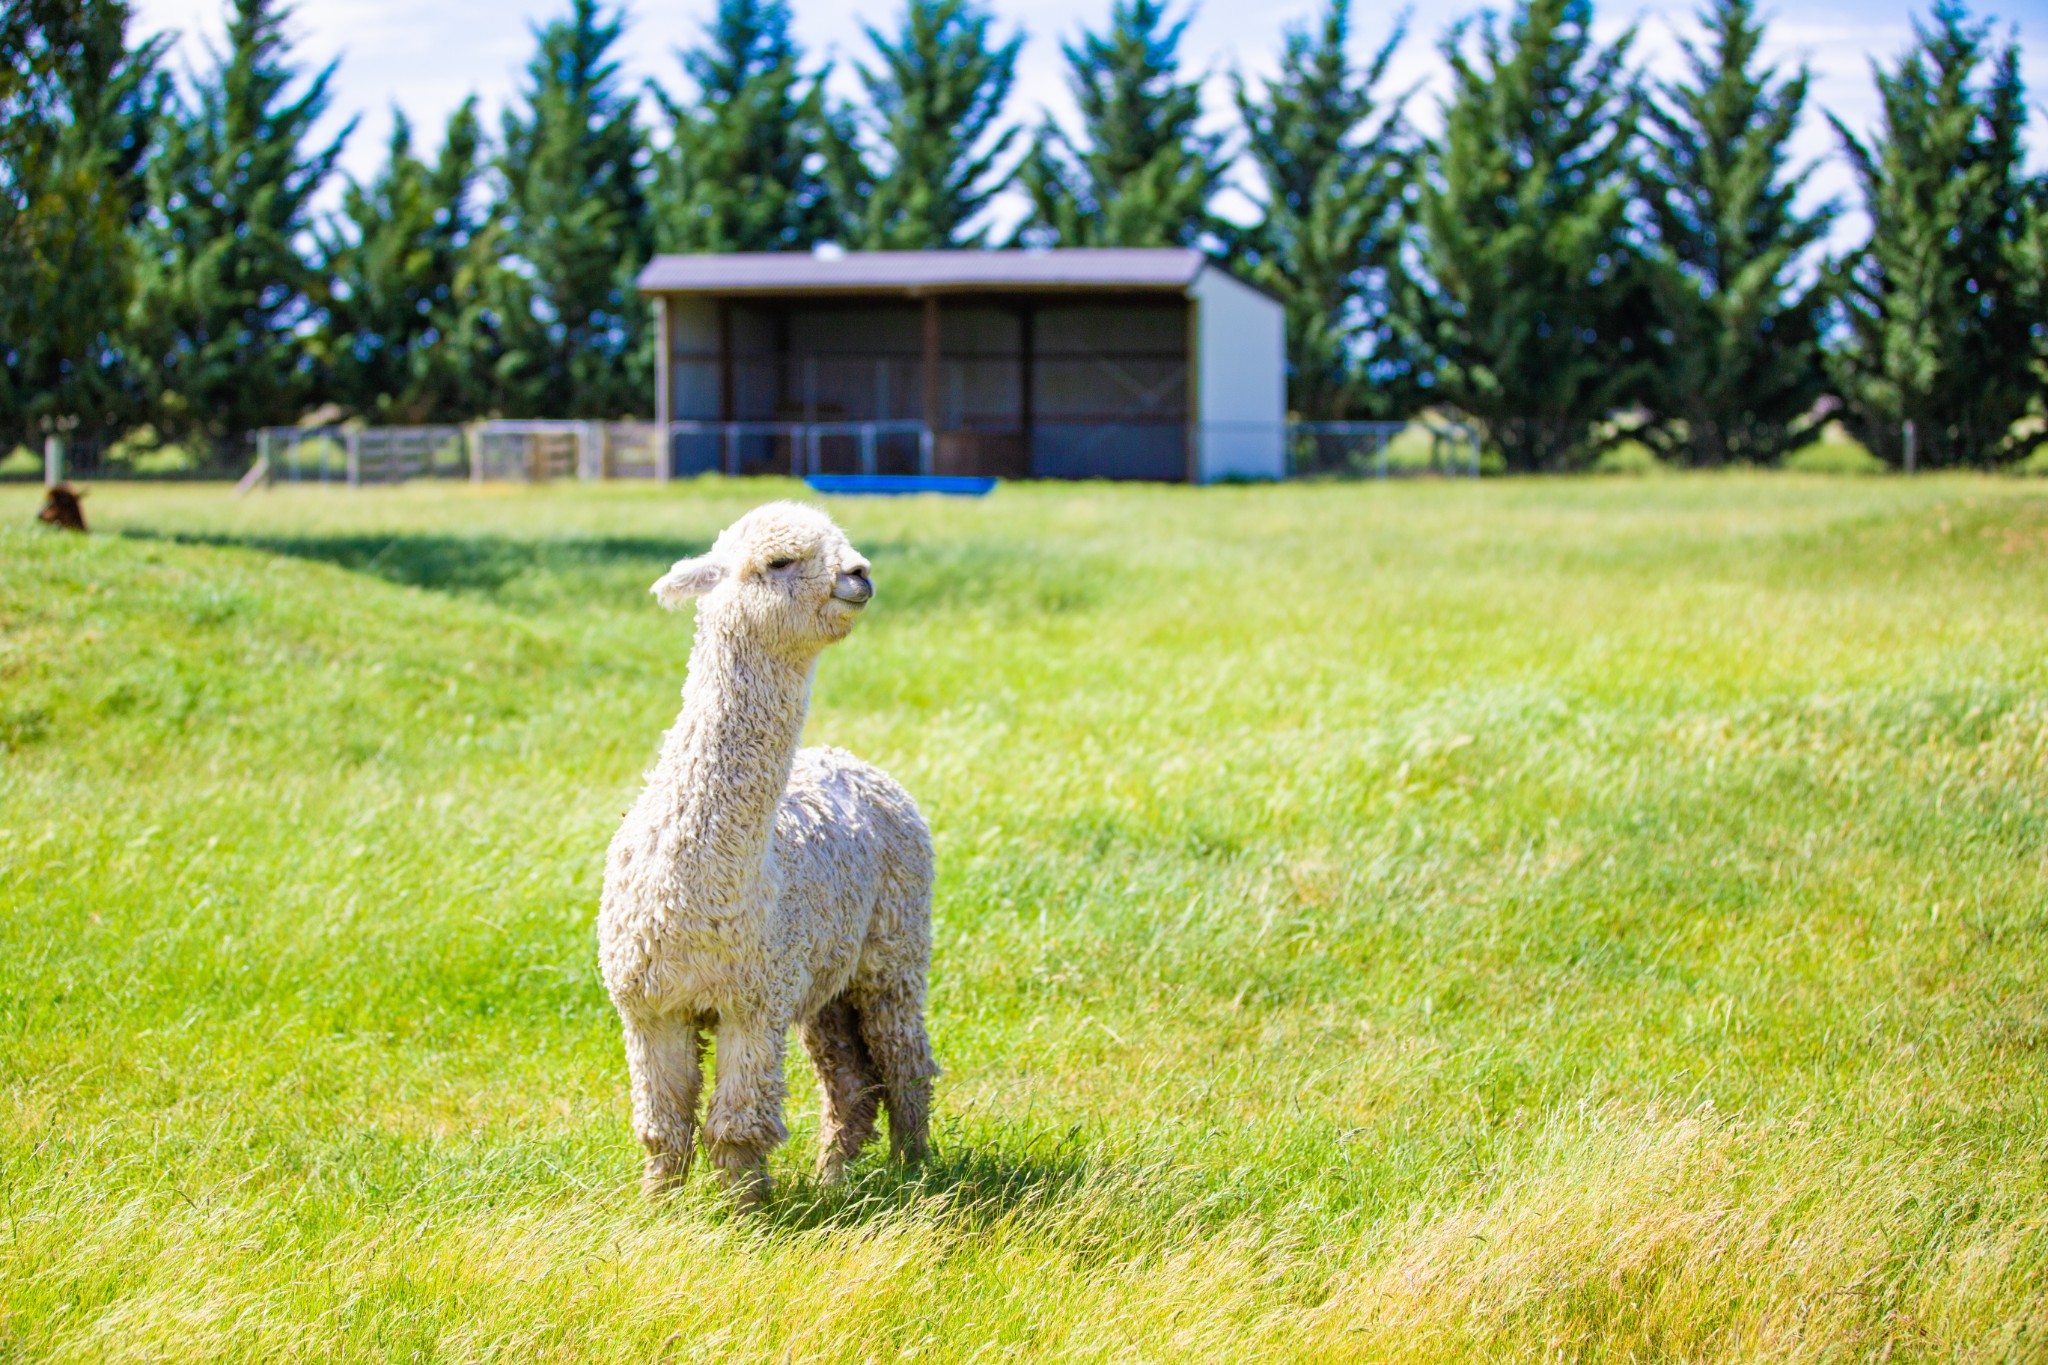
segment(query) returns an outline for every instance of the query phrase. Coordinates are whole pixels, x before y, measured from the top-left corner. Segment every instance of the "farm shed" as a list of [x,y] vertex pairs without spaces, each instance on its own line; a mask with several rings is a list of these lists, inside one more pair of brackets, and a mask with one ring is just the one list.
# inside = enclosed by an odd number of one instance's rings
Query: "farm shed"
[[1284,476],[1284,322],[1280,303],[1238,280],[1199,251],[1167,248],[657,255],[637,279],[658,310],[656,423],[670,432],[670,472],[789,470],[1206,481]]

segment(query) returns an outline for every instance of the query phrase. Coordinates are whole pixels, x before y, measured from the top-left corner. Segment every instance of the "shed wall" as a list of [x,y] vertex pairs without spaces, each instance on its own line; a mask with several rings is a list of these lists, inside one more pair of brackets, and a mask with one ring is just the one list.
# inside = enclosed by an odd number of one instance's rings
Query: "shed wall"
[[1286,417],[1284,309],[1278,302],[1216,268],[1204,269],[1189,290],[1197,305],[1199,477],[1203,483],[1223,478],[1279,479],[1285,476],[1284,426]]

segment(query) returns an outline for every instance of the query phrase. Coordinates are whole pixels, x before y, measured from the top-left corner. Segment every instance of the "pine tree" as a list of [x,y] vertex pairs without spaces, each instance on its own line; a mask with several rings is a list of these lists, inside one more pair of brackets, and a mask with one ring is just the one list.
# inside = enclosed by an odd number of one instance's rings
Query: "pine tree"
[[865,31],[879,58],[878,66],[856,66],[867,102],[861,109],[835,111],[829,169],[843,236],[848,245],[874,249],[918,249],[984,245],[987,228],[969,229],[1009,178],[997,168],[1009,152],[1018,131],[999,126],[1003,107],[1013,87],[1022,34],[993,44],[993,14],[973,0],[909,0],[894,38],[870,26]]
[[1419,195],[1419,273],[1403,291],[1403,324],[1430,358],[1434,391],[1483,423],[1511,469],[1558,468],[1588,455],[1591,425],[1644,394],[1655,371],[1653,313],[1629,213],[1637,174],[1630,155],[1640,96],[1625,65],[1633,31],[1603,49],[1592,36],[1590,0],[1522,0],[1503,37],[1488,16],[1477,29],[1477,60],[1462,50],[1470,25],[1455,26],[1443,48],[1453,75],[1444,128]]
[[141,288],[128,333],[132,361],[149,375],[159,424],[173,434],[223,445],[260,426],[294,421],[315,397],[316,376],[299,331],[316,317],[323,283],[298,246],[314,227],[310,203],[332,171],[353,121],[325,145],[306,150],[311,131],[326,109],[333,62],[299,85],[283,29],[289,11],[272,0],[234,0],[226,51],[198,81],[192,102],[175,106],[163,154],[153,163]]
[[1962,6],[1944,1],[1934,8],[1931,26],[1915,25],[1916,45],[1892,71],[1874,70],[1883,108],[1880,132],[1866,143],[1831,118],[1855,170],[1873,226],[1869,242],[1842,274],[1850,341],[1837,366],[1852,425],[1875,453],[1896,463],[1904,460],[1903,422],[1913,423],[1917,464],[1925,467],[1989,463],[2010,452],[2010,427],[2043,392],[2031,368],[2043,300],[2039,281],[2025,274],[2025,242],[2031,205],[2041,186],[2024,172],[2021,138],[2027,112],[2015,44],[1990,48],[1988,25],[1973,25]]
[[791,14],[785,0],[721,0],[701,44],[679,56],[695,102],[682,105],[657,87],[653,92],[670,125],[670,144],[655,157],[652,202],[655,248],[663,251],[714,252],[804,249],[832,232],[827,186],[815,166],[825,125],[822,80],[800,72],[801,53],[791,36]]
[[1799,425],[1828,389],[1820,343],[1828,294],[1819,277],[1799,279],[1802,263],[1825,237],[1839,210],[1832,203],[1803,214],[1794,205],[1812,169],[1789,173],[1790,145],[1804,109],[1809,80],[1804,69],[1784,80],[1756,62],[1763,31],[1752,0],[1717,0],[1699,16],[1712,41],[1707,52],[1685,41],[1686,80],[1664,86],[1645,112],[1650,131],[1645,198],[1656,224],[1661,254],[1652,275],[1672,341],[1658,408],[1683,422],[1682,444],[1699,463],[1717,465],[1733,460],[1773,462],[1805,434]]
[[[1283,300],[1287,309],[1290,408],[1312,419],[1341,419],[1365,412],[1390,413],[1401,405],[1399,342],[1388,323],[1387,271],[1395,264],[1405,230],[1403,192],[1411,163],[1399,108],[1383,111],[1375,93],[1404,34],[1399,26],[1361,71],[1348,58],[1350,0],[1330,0],[1317,29],[1288,28],[1279,72],[1256,97],[1238,78],[1235,99],[1248,135],[1248,150],[1265,187],[1262,218],[1236,244],[1251,277]],[[1367,355],[1377,362],[1376,383],[1367,383]]]
[[0,13],[0,448],[58,424],[103,437],[136,415],[118,350],[120,329],[134,289],[136,264],[131,235],[142,209],[145,161],[155,141],[166,81],[159,68],[168,37],[155,36],[129,47],[130,8],[120,0],[27,0]]
[[634,121],[634,97],[620,86],[618,61],[610,55],[622,32],[623,18],[601,18],[595,0],[573,0],[571,15],[538,30],[539,50],[529,66],[524,112],[508,110],[503,118],[499,170],[505,185],[493,234],[506,265],[492,275],[493,322],[502,330],[505,350],[497,366],[498,402],[507,415],[598,418],[645,411],[651,389],[645,312],[632,282],[651,250],[644,191],[645,138]]
[[[2048,395],[2048,177],[2044,177],[2033,198],[2019,253],[2021,279],[2031,282],[2030,303],[2035,320],[2031,328],[2032,350],[2031,372],[2040,391]],[[2035,453],[2048,447],[2038,443],[2048,435],[2048,425],[2035,427]],[[2048,403],[2035,415],[2048,419]]]
[[464,421],[481,410],[488,396],[476,376],[487,369],[470,345],[479,301],[474,245],[484,217],[478,199],[481,133],[472,96],[449,119],[441,151],[432,166],[413,154],[410,124],[396,109],[386,164],[369,184],[350,183],[344,194],[340,221],[324,237],[331,295],[322,336],[331,401],[382,424]]
[[1164,0],[1115,0],[1107,33],[1085,33],[1078,44],[1062,45],[1082,123],[1082,138],[1076,142],[1049,120],[1042,125],[1020,175],[1033,206],[1025,234],[1077,246],[1193,246],[1216,234],[1220,226],[1208,208],[1229,165],[1222,134],[1200,132],[1200,81],[1179,81],[1179,47],[1188,19],[1168,23]]

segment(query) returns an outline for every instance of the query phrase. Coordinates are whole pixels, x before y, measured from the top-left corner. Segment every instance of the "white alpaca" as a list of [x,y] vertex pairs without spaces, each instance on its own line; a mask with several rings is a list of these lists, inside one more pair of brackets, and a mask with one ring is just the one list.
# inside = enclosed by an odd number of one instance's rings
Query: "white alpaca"
[[785,1139],[783,1061],[787,1030],[796,1024],[820,1075],[823,1103],[819,1176],[835,1181],[873,1132],[879,1102],[888,1104],[893,1155],[913,1163],[924,1155],[931,1078],[937,1074],[923,1021],[930,945],[931,840],[911,797],[881,771],[838,749],[797,749],[817,660],[826,646],[846,636],[872,593],[868,563],[822,511],[779,502],[754,510],[727,529],[703,557],[679,561],[651,590],[667,608],[699,600],[681,711],[640,796],[610,846],[598,928],[602,974],[623,1022],[636,1134],[648,1151],[643,1186],[653,1195],[680,1183],[690,1167],[706,1031],[716,1036],[716,1082],[702,1132],[707,1155],[746,1204],[767,1194],[766,1155]]

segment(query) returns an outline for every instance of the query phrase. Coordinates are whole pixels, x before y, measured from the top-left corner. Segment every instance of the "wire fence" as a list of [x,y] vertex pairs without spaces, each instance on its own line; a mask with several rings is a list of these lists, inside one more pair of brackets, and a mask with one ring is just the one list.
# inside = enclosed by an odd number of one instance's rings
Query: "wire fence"
[[350,486],[392,484],[417,479],[471,477],[471,462],[464,429],[457,426],[423,426],[415,427],[353,428],[331,427],[264,429],[255,434],[257,465],[273,481],[293,483],[338,483]]
[[670,423],[671,472],[678,477],[717,472],[730,476],[784,474],[796,477],[826,473],[900,474],[933,472],[936,440],[922,421],[898,420],[859,422],[736,421],[726,422],[684,420]]
[[0,482],[99,481],[110,480],[164,482],[234,480],[251,466],[250,442],[239,437],[228,441],[164,446],[148,439],[123,439],[110,432],[75,430],[12,447],[0,439]]
[[[1870,454],[1859,467],[1915,471],[1985,463],[1963,455],[1985,443],[1975,431],[1907,422],[1867,429],[1809,422],[1794,430],[1705,422],[1499,420],[1487,423],[1430,414],[1405,422],[1357,422],[1080,424],[1045,421],[1033,426],[933,432],[921,421],[675,421],[665,433],[652,422],[501,420],[461,425],[266,428],[243,439],[171,447],[77,430],[58,437],[44,451],[21,445],[0,459],[0,480],[159,480],[241,479],[245,489],[275,482],[356,487],[428,479],[517,482],[765,475],[982,473],[1011,478],[1274,479],[1336,480],[1475,477],[1482,472],[1551,473],[1646,466],[1648,460],[1688,467],[1779,463],[1794,447],[1819,442]],[[1997,463],[2009,464],[2043,442],[2043,430],[2017,427],[2004,435]]]
[[1478,428],[1462,423],[1434,421],[1393,422],[1295,422],[1287,426],[1286,447],[1289,478],[1378,479],[1425,476],[1478,478],[1482,468],[1482,440]]
[[[1034,472],[1022,432],[934,432],[921,421],[674,421],[665,441],[653,423],[505,420],[458,427],[265,429],[254,436],[256,464],[244,482],[322,483],[357,487],[421,478],[467,478],[474,482],[646,479],[716,473],[727,475],[926,474],[951,471],[955,463],[1001,459],[1006,475],[1068,477],[1124,473],[1169,479],[1185,472],[1190,442],[1202,465],[1229,477],[1349,479],[1476,476],[1481,469],[1479,429],[1450,421],[1156,424],[1137,432],[1127,424],[1102,425],[1092,446],[1058,423],[1046,429],[1059,439]],[[1137,463],[1111,460],[1111,449],[1138,438],[1156,458]]]

